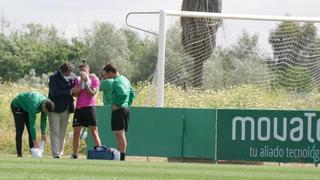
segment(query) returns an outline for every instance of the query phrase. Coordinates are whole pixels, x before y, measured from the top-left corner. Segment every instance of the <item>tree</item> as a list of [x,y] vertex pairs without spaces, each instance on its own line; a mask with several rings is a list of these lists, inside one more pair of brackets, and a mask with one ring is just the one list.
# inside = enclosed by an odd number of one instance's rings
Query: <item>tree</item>
[[46,74],[55,70],[62,62],[69,61],[74,63],[87,53],[86,46],[83,42],[73,39],[70,44],[66,38],[60,36],[57,30],[54,26],[43,26],[39,24],[31,23],[23,26],[23,28],[12,32],[7,36],[0,34],[0,61],[1,65],[0,70],[0,76],[5,80],[16,80],[23,77],[33,68],[37,74]]
[[[320,64],[317,57],[320,52],[319,50],[320,44],[319,38],[317,36],[317,28],[311,23],[307,23],[301,24],[294,22],[281,22],[269,35],[269,42],[272,47],[275,61],[271,65],[273,69],[275,69],[278,78],[275,81],[275,85],[279,85],[285,87],[285,88],[289,86],[292,88],[289,89],[297,89],[300,91],[303,89],[310,90],[308,83],[304,84],[306,88],[301,87],[301,83],[298,88],[293,88],[293,85],[297,85],[296,83],[292,83],[298,78],[310,79],[312,77],[316,79],[320,78],[318,71],[320,66]],[[299,73],[306,73],[306,75],[296,75]],[[313,83],[312,79],[305,82]]]
[[121,29],[121,30],[124,34],[126,36],[128,49],[129,49],[129,60],[132,66],[133,71],[131,80],[134,84],[136,82],[149,80],[149,79],[152,75],[155,69],[157,60],[157,42],[155,38],[147,36],[142,39],[139,35],[139,34],[131,30],[127,29]]
[[[216,20],[207,18],[201,18],[181,17],[182,35],[182,43],[185,51],[191,56],[192,56],[194,61],[193,66],[193,87],[201,87],[203,83],[202,81],[203,75],[203,64],[211,55],[215,47],[215,43],[216,39],[215,34],[216,33],[220,23],[220,20]],[[192,0],[183,0],[182,5],[182,11],[190,11],[213,12],[221,12],[222,3],[221,0],[198,0],[196,1]]]
[[130,62],[134,63],[135,64],[141,59],[144,53],[145,46],[143,41],[139,38],[139,35],[135,32],[131,30],[127,29],[122,29],[120,30],[126,38],[127,42],[127,46],[129,50],[129,56]]
[[89,48],[88,61],[90,65],[93,72],[99,73],[102,66],[108,63],[116,63],[121,73],[126,75],[129,79],[132,75],[132,70],[133,72],[132,66],[129,60],[130,54],[129,56],[129,51],[127,43],[127,39],[125,35],[122,31],[117,29],[111,24],[104,22],[102,23],[94,23],[92,29],[86,31],[85,36],[86,42]]
[[165,76],[166,82],[180,86],[188,85],[192,86],[193,75],[192,68],[189,63],[186,63],[187,59],[191,59],[191,57],[186,53],[182,50],[183,46],[181,40],[181,27],[177,24],[173,24],[168,28],[166,42],[166,47],[167,45],[166,52],[165,74]]
[[16,80],[20,77],[23,72],[23,65],[20,61],[20,59],[16,54],[18,53],[19,49],[16,43],[14,42],[3,34],[0,34],[0,65],[1,63],[0,70],[0,75],[1,79],[6,80]]
[[53,26],[43,26],[39,24],[30,23],[30,24],[25,25],[23,29],[17,33],[15,38],[19,46],[21,59],[25,61],[28,66],[25,70],[25,73],[29,72],[30,69],[35,69],[36,73],[39,74],[47,73],[56,70],[59,65],[64,62],[69,60],[68,58],[71,51],[71,46],[65,38],[59,36],[57,29]]
[[270,73],[272,73],[268,68],[267,64],[265,63],[268,58],[264,54],[262,50],[258,48],[258,36],[249,34],[245,31],[243,31],[238,40],[231,45],[224,48],[218,46],[213,55],[205,64],[204,72],[205,76],[204,75],[205,88],[210,89],[216,89],[227,88],[232,86],[236,86],[246,84],[254,84],[265,87],[271,84],[270,80],[264,78],[269,76]]
[[72,38],[71,40],[71,44],[69,45],[69,49],[68,58],[69,62],[75,65],[79,64],[80,61],[86,57],[88,57],[89,52],[89,48],[85,42],[76,38]]
[[314,78],[313,75],[308,68],[302,67],[290,67],[286,69],[286,70],[278,72],[276,81],[277,81],[276,87],[286,89],[286,90],[299,93],[304,92],[308,92],[313,89],[313,85],[316,83]]

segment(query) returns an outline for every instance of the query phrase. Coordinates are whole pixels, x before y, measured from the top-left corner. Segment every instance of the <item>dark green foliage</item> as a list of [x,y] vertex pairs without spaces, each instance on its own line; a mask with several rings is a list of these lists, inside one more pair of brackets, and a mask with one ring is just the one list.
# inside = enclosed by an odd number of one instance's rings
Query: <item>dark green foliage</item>
[[249,34],[244,30],[236,42],[231,45],[227,47],[217,47],[212,57],[208,61],[205,65],[205,72],[204,81],[207,89],[217,89],[226,88],[234,86],[253,84],[263,87],[267,87],[271,84],[270,79],[268,79],[272,72],[268,68],[266,63],[268,59],[261,51],[258,47],[258,36]]
[[134,68],[131,80],[134,82],[143,81],[149,80],[153,74],[156,67],[158,45],[156,39],[148,36],[143,39],[141,39],[137,33],[128,29],[123,29],[122,31],[125,35],[127,39],[127,44],[129,51],[129,57],[130,61]]
[[284,70],[278,70],[277,73],[278,76],[275,80],[274,86],[278,88],[283,88],[289,91],[300,93],[303,92],[309,92],[313,87],[316,82],[314,78],[313,79],[313,74],[307,69],[309,68],[299,67],[290,67]]
[[20,61],[20,59],[17,55],[19,51],[19,49],[15,42],[14,42],[10,39],[6,38],[4,35],[0,34],[0,65],[1,63],[0,70],[0,78],[1,76],[3,80],[14,80],[19,78],[24,73],[23,69],[23,65]]
[[277,77],[273,83],[275,87],[284,88],[291,91],[303,92],[307,92],[317,87],[315,79],[319,79],[320,77],[318,72],[319,70],[320,64],[318,60],[318,56],[320,47],[320,40],[317,36],[317,29],[314,24],[310,23],[301,24],[293,22],[282,22],[270,33],[269,38],[269,42],[272,46],[274,57],[274,61],[272,61],[270,65],[275,71]]
[[30,69],[34,69],[37,75],[46,74],[55,71],[60,64],[67,61],[75,65],[75,71],[77,71],[77,67],[80,63],[82,59],[86,59],[90,65],[93,72],[98,74],[102,65],[112,62],[118,64],[121,73],[131,78],[133,82],[143,81],[148,80],[155,70],[157,55],[157,42],[155,38],[148,37],[141,39],[138,34],[128,29],[118,29],[108,23],[97,23],[93,24],[92,29],[86,29],[83,40],[76,38],[68,39],[60,35],[54,26],[43,26],[39,24],[30,23],[26,25],[21,29],[12,32],[8,35],[0,34],[0,76],[3,81],[15,81],[22,78],[29,73]]
[[26,25],[22,29],[12,32],[9,36],[0,35],[0,61],[1,65],[0,70],[0,76],[5,80],[16,80],[22,77],[30,71],[30,69],[35,69],[37,74],[46,74],[55,70],[63,62],[68,61],[72,62],[78,59],[87,53],[83,44],[75,39],[74,38],[70,44],[65,38],[59,36],[58,32],[54,26],[44,26],[31,23]]

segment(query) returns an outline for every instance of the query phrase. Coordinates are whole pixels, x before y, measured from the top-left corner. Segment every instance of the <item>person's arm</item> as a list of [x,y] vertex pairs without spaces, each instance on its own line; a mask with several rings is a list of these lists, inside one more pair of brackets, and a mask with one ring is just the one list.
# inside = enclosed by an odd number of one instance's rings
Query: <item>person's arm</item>
[[[85,89],[88,93],[89,95],[93,97],[94,96],[96,95],[99,90],[100,82],[98,78],[94,75],[90,75],[95,77],[91,79],[91,86],[89,82],[88,84],[88,79],[85,82]],[[89,78],[91,77],[87,77]]]
[[112,105],[112,110],[115,110],[121,108],[124,103],[125,103],[127,96],[126,91],[125,93],[125,88],[120,82],[116,82],[116,80],[113,84],[113,86],[115,94],[115,100],[117,103]]
[[106,86],[107,82],[106,80],[101,80],[100,83],[99,91],[105,91],[106,90]]
[[72,96],[77,97],[79,94],[81,90],[80,86],[79,88],[80,83],[77,77],[74,81],[74,86],[71,90]]
[[42,136],[41,140],[44,140],[46,143],[46,130],[47,120],[47,116],[45,112],[41,112],[41,120],[40,127]]
[[34,146],[34,148],[38,148],[39,147],[36,137],[36,113],[32,112],[29,112],[29,125],[30,133]]
[[90,96],[95,96],[97,93],[99,88],[95,88],[91,87],[87,82],[85,85],[86,92],[87,91]]
[[131,103],[132,105],[134,98],[135,100],[136,94],[135,90],[131,87],[130,86],[130,90],[129,97],[128,106],[131,106]]
[[81,90],[82,89],[78,86],[74,87],[71,89],[72,96],[77,97],[78,97],[79,94]]
[[57,79],[53,76],[51,76],[49,80],[49,92],[53,97],[58,98],[65,98],[71,96],[71,93],[73,93],[69,90],[63,90],[59,89],[59,87],[57,85]]

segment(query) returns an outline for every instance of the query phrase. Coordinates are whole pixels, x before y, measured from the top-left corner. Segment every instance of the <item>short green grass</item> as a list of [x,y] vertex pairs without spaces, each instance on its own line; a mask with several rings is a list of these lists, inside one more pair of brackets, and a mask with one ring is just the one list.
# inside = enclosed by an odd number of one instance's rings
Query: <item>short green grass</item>
[[92,160],[80,159],[76,160],[68,159],[53,159],[48,157],[40,159],[32,159],[29,157],[20,158],[4,156],[0,156],[0,179],[60,179],[144,179],[245,179],[243,180],[252,179],[300,179],[298,180],[307,179],[320,179],[320,172],[318,168],[306,167],[289,167],[267,166],[241,165],[224,165],[208,164],[186,163],[151,162],[139,162],[127,161],[123,162],[117,161]]

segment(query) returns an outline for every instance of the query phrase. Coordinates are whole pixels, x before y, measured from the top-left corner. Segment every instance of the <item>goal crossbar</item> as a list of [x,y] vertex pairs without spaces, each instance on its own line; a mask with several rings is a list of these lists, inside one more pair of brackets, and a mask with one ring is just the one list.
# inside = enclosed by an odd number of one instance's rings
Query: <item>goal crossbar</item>
[[233,19],[252,20],[271,21],[284,21],[299,22],[303,21],[304,22],[311,22],[318,23],[320,22],[320,18],[314,17],[305,17],[285,16],[279,16],[259,15],[237,14],[219,13],[202,12],[188,11],[179,11],[167,10],[163,10],[163,11],[167,16],[171,16],[190,17],[199,17],[216,18]]

